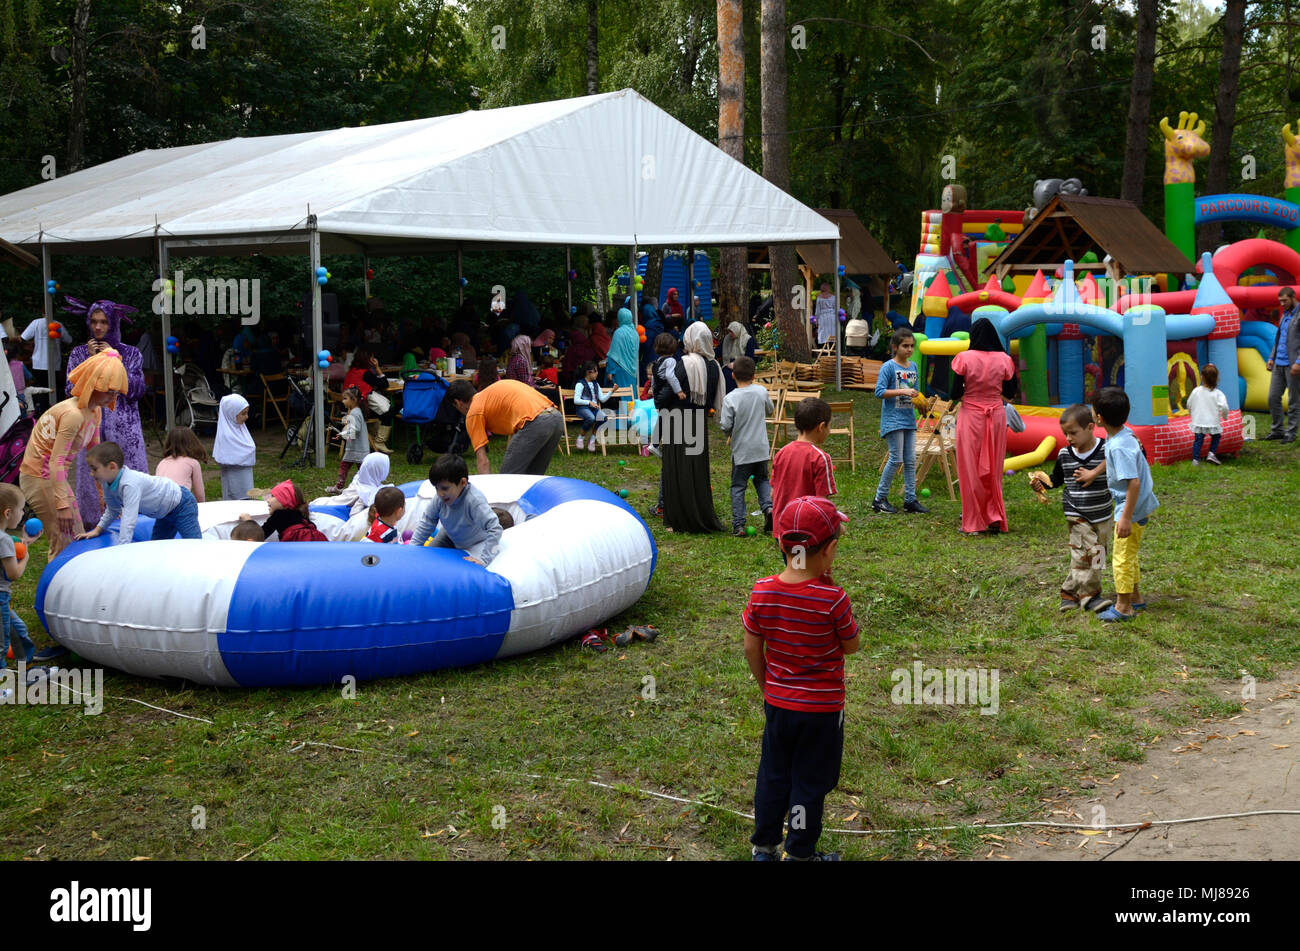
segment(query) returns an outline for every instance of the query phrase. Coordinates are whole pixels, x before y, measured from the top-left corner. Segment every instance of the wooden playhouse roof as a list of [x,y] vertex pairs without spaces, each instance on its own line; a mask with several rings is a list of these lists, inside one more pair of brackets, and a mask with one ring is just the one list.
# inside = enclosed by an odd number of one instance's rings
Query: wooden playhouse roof
[[1067,258],[1076,262],[1089,251],[1095,251],[1099,258],[1110,255],[1120,274],[1181,273],[1193,270],[1193,264],[1132,202],[1097,197],[1057,195],[991,264],[999,280],[1011,272],[1052,271]]

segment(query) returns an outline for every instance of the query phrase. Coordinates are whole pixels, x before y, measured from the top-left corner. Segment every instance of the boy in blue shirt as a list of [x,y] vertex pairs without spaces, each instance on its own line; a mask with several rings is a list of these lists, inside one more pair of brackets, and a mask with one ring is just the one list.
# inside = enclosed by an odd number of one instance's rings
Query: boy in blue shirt
[[910,513],[927,513],[928,509],[917,502],[915,454],[916,424],[912,401],[918,396],[919,369],[910,360],[915,347],[915,336],[908,327],[900,327],[893,332],[890,342],[893,358],[884,364],[878,374],[875,395],[883,400],[880,427],[881,437],[887,441],[889,453],[872,505],[873,511],[895,514],[899,511],[888,500],[890,487],[901,465],[904,475],[904,511]]
[[481,490],[468,482],[468,469],[463,457],[449,453],[439,457],[429,470],[429,479],[437,494],[425,511],[412,540],[413,545],[422,546],[432,537],[432,546],[454,548],[464,552],[466,560],[485,566],[489,565],[497,555],[503,531],[502,524]]
[[1094,398],[1094,409],[1108,436],[1104,444],[1107,484],[1115,504],[1115,524],[1112,551],[1112,569],[1116,590],[1116,604],[1098,615],[1105,622],[1127,621],[1147,605],[1140,594],[1139,544],[1149,517],[1159,504],[1154,494],[1150,468],[1137,437],[1125,427],[1131,404],[1124,391],[1117,387],[1105,387]]

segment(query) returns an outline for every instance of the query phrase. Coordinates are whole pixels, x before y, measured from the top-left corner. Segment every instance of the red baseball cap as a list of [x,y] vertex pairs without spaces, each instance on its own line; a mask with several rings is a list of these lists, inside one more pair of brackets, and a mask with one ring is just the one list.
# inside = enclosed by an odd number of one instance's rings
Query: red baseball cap
[[848,521],[848,516],[842,512],[827,498],[816,496],[803,496],[790,501],[781,512],[778,522],[778,538],[783,546],[797,544],[815,548],[838,535],[842,524]]

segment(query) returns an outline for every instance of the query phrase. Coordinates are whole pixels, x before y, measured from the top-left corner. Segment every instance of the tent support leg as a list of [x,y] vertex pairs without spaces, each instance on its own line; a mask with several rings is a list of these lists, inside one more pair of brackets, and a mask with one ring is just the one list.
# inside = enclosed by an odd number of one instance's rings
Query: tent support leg
[[456,251],[457,273],[458,303],[463,306],[464,300],[463,261],[463,250],[461,244],[458,242]]
[[573,282],[570,275],[572,269],[571,262],[571,251],[570,247],[566,246],[566,275],[567,301],[570,314],[572,313]]
[[[43,272],[43,278],[42,291],[47,332],[49,323],[53,321],[54,296],[46,292],[51,276],[51,256],[48,248],[42,241],[41,248],[41,256]],[[51,407],[60,400],[61,396],[57,391],[56,373],[58,360],[54,359],[54,353],[59,352],[57,348],[47,343],[46,351],[49,355],[47,361],[48,385],[50,389],[49,403]]]
[[[175,425],[174,370],[172,354],[166,343],[171,335],[171,311],[175,297],[174,292],[165,297],[165,305],[160,315],[163,350],[162,356],[166,410],[166,425],[169,432]],[[166,242],[159,238],[157,245],[159,276],[166,283],[169,266],[169,257]],[[163,289],[167,287],[164,282]]]
[[835,334],[835,355],[836,359],[835,372],[836,387],[837,391],[842,390],[841,363],[841,348],[840,329],[838,313],[841,298],[840,257],[840,241],[837,239],[832,242],[834,274],[834,297],[836,304],[836,312],[832,317]]
[[313,409],[316,465],[318,469],[325,466],[326,442],[324,405],[325,395],[325,385],[323,373],[315,357],[323,348],[322,305],[321,287],[316,278],[316,270],[320,265],[320,241],[316,218],[313,214],[308,220],[309,244],[309,270],[312,292],[312,356]]

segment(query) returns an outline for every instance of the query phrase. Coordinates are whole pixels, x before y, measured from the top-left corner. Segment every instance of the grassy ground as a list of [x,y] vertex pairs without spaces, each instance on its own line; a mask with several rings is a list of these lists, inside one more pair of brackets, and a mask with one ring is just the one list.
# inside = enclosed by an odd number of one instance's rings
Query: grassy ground
[[[649,518],[660,547],[659,567],[644,598],[612,625],[653,622],[666,633],[658,642],[595,656],[575,644],[480,667],[360,685],[354,700],[335,689],[217,690],[151,682],[108,672],[104,713],[88,717],[77,707],[0,707],[5,738],[0,781],[0,858],[516,858],[581,859],[746,858],[750,822],[724,810],[749,811],[762,727],[761,697],[744,664],[738,618],[751,584],[781,564],[768,540],[673,535]],[[853,517],[834,574],[851,595],[863,633],[863,650],[849,660],[846,744],[840,788],[828,798],[827,826],[856,829],[1042,817],[1086,777],[1110,775],[1158,736],[1199,716],[1232,712],[1206,685],[1247,671],[1261,679],[1300,661],[1288,513],[1300,489],[1295,446],[1250,443],[1242,459],[1223,466],[1157,468],[1154,482],[1162,504],[1143,540],[1143,585],[1152,607],[1134,623],[1110,627],[1080,613],[1057,613],[1066,537],[1059,504],[1038,505],[1021,477],[1007,482],[1010,536],[966,538],[958,533],[959,509],[931,475],[930,516],[877,516],[869,508],[881,454],[878,401],[857,393],[858,474],[839,466],[840,504]],[[993,667],[1000,672],[1000,712],[985,717],[977,707],[892,705],[890,672],[916,660],[930,667]],[[982,849],[978,832],[825,836],[822,844],[853,858],[962,856]],[[629,490],[629,501],[643,512],[653,503],[659,463],[620,448],[608,456],[557,456],[550,471]],[[713,438],[713,481],[719,512],[726,512],[729,463],[724,444]],[[277,466],[278,445],[260,456],[258,486],[295,474]],[[36,573],[15,584],[14,604],[30,620]],[[393,476],[398,482],[424,475],[421,470],[395,454]],[[179,718],[123,699],[133,698],[213,722]],[[309,470],[308,491],[329,484],[334,473]],[[699,806],[646,795],[642,790],[699,800]]]

